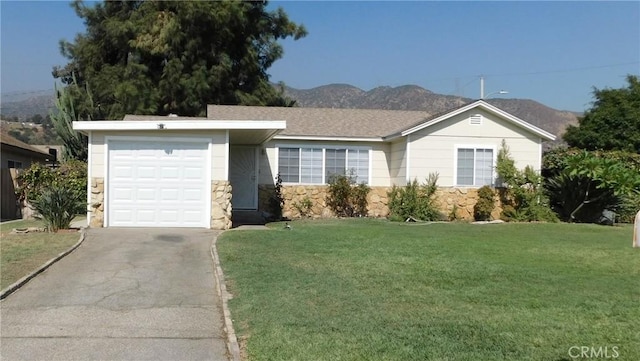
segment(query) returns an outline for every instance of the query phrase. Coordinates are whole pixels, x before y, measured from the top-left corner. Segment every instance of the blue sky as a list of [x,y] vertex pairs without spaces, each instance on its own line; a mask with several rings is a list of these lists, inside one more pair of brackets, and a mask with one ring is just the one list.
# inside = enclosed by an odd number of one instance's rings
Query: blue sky
[[[542,2],[538,1],[500,2],[413,2],[273,1],[269,8],[283,7],[292,21],[304,24],[309,32],[307,37],[297,41],[283,40],[285,54],[269,71],[272,81],[283,81],[289,86],[305,89],[332,83],[346,83],[367,90],[380,86],[418,85],[437,93],[479,98],[479,76],[484,74],[486,95],[505,88],[510,94],[493,96],[532,99],[558,109],[582,111],[590,106],[593,88],[624,87],[626,74],[640,74],[640,2]],[[16,2],[2,0],[0,4],[1,29],[1,91],[17,93],[53,88],[51,67],[65,63],[58,50],[58,41],[62,38],[72,40],[75,34],[84,30],[84,25],[67,3],[58,1]]]

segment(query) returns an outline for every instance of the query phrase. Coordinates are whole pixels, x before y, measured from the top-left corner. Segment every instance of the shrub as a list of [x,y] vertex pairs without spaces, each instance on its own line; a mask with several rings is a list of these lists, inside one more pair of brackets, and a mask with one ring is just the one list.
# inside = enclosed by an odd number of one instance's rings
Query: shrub
[[494,197],[494,193],[493,189],[489,186],[485,185],[478,190],[478,200],[474,206],[474,219],[477,221],[486,221],[491,219],[491,214],[495,206]]
[[527,166],[524,170],[520,170],[515,167],[515,161],[511,158],[508,146],[503,139],[502,146],[497,155],[496,171],[502,186],[499,193],[503,209],[501,215],[501,219],[507,221],[538,221],[557,222],[558,218],[549,206],[548,198],[546,197],[542,183],[542,178],[531,166]]
[[620,222],[632,222],[640,203],[640,154],[620,151],[587,151],[571,148],[556,148],[545,153],[543,160],[543,173],[546,177],[545,187],[552,207],[563,220],[581,222],[599,222],[605,209],[616,212]]
[[458,215],[458,206],[455,204],[454,204],[451,209],[447,217],[448,220],[452,222],[459,221],[460,219]]
[[631,163],[619,160],[604,153],[582,151],[568,156],[563,160],[564,166],[556,175],[546,181],[546,187],[553,207],[563,220],[577,222],[599,222],[605,210],[621,213],[628,213],[633,212],[624,206],[626,202],[628,208],[633,206],[634,194],[640,193],[640,178],[639,169]]
[[640,192],[630,192],[632,193],[623,196],[621,202],[620,207],[618,213],[618,222],[625,223],[633,223],[638,210],[640,210]]
[[61,185],[55,185],[43,191],[36,199],[31,202],[33,208],[39,213],[36,217],[42,219],[45,223],[45,227],[50,231],[56,232],[60,229],[65,229],[69,228],[71,222],[76,214],[83,212],[85,208],[85,202],[78,198],[77,193],[73,188]]
[[410,217],[421,220],[428,221],[434,221],[442,218],[440,213],[434,203],[434,198],[437,187],[438,173],[431,173],[427,179],[425,184],[419,184],[416,178],[404,187],[399,187],[394,185],[388,194],[389,198],[389,209],[390,211],[389,218],[394,221],[404,221]]
[[269,198],[268,202],[270,211],[274,220],[281,220],[283,211],[284,203],[284,198],[282,194],[282,180],[279,174],[275,178],[276,181],[274,190]]
[[30,168],[23,170],[19,175],[17,179],[19,187],[16,192],[20,200],[32,203],[46,190],[55,187],[65,186],[70,192],[73,198],[84,202],[87,198],[87,164],[81,161],[75,160],[70,160],[60,164],[58,168],[52,168],[40,163],[33,163]]
[[338,217],[355,217],[367,215],[367,196],[371,188],[364,183],[356,184],[356,178],[352,175],[346,175],[334,174],[330,176],[328,184],[328,194],[326,200],[327,204]]
[[311,212],[312,205],[313,205],[311,200],[307,197],[305,197],[300,201],[302,202],[294,202],[293,207],[297,210],[300,215],[300,217],[309,217]]

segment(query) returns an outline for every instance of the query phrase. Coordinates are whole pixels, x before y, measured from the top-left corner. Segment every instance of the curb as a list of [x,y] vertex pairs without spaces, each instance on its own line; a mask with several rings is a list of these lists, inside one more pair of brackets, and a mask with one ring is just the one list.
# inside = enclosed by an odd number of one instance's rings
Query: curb
[[4,289],[0,293],[0,300],[4,299],[11,294],[16,291],[35,277],[39,274],[43,272],[52,265],[58,261],[78,248],[85,239],[86,233],[85,228],[81,228],[80,233],[81,231],[80,239],[72,246],[67,250],[60,253],[55,257],[51,259],[39,268],[33,272],[20,279],[14,283]]
[[211,250],[211,254],[214,264],[214,273],[217,285],[217,292],[222,301],[222,305],[224,324],[224,329],[227,335],[227,339],[226,342],[228,351],[230,355],[231,361],[240,361],[240,349],[234,329],[228,304],[228,300],[232,299],[232,295],[227,291],[225,282],[224,281],[224,275],[220,263],[216,247],[217,239],[217,234],[212,241]]

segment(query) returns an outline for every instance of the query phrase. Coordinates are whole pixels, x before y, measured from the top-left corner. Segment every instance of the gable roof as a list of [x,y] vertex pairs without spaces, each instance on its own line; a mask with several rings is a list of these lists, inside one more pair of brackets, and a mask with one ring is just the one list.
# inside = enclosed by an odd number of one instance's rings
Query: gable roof
[[546,140],[555,140],[554,135],[492,105],[482,100],[478,100],[444,112],[432,115],[425,111],[408,111],[369,109],[317,108],[210,105],[207,109],[208,119],[215,120],[267,120],[284,119],[288,123],[285,129],[276,138],[300,138],[311,137],[356,138],[386,140],[407,135],[441,122],[454,116],[475,108],[480,108],[501,118]]
[[33,153],[37,153],[38,156],[43,156],[50,157],[50,154],[39,149],[35,147],[21,141],[10,135],[6,129],[2,128],[0,132],[0,142],[3,146],[7,146],[24,151]]
[[324,137],[343,138],[370,138],[382,140],[385,136],[399,131],[419,122],[423,122],[431,115],[427,112],[421,111],[407,111],[368,109],[325,108],[279,107],[245,106],[208,105],[207,110],[208,120],[286,120],[286,128],[280,132],[277,138],[290,137],[315,137],[320,138]]
[[546,140],[555,140],[556,136],[521,119],[494,106],[482,100],[477,100],[473,102],[448,111],[445,113],[437,114],[425,120],[427,121],[417,123],[411,126],[397,134],[394,136],[405,136],[434,125],[459,114],[475,108],[479,108],[498,116],[517,126],[537,135]]

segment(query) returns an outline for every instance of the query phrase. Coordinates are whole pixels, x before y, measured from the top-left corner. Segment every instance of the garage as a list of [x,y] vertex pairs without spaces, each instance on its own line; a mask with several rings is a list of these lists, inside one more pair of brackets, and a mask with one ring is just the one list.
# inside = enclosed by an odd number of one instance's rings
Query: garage
[[230,181],[230,172],[237,176],[238,170],[230,171],[230,151],[238,146],[252,148],[254,154],[258,154],[258,148],[286,127],[286,121],[244,120],[212,120],[205,118],[166,116],[126,115],[124,120],[73,121],[73,129],[88,136],[87,219],[89,227],[192,227],[224,230],[232,227],[232,198],[236,197],[238,209],[254,205],[243,204],[242,200],[256,199],[243,194],[257,194],[257,185],[254,180],[249,186],[241,185],[234,190]]
[[179,140],[125,139],[121,138],[107,141],[107,177],[105,186],[106,210],[105,225],[115,227],[209,227],[210,217],[210,174],[209,142],[200,140]]

